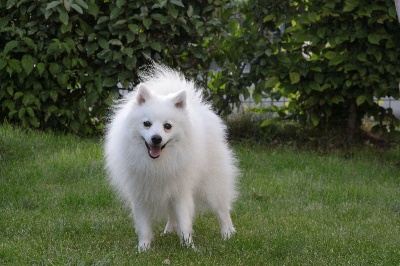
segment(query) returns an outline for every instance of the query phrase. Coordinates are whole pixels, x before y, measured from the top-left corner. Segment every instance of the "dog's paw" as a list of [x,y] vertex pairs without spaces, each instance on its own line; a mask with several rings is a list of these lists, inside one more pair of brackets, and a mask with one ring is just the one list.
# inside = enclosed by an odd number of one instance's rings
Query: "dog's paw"
[[227,229],[222,231],[221,234],[223,239],[226,240],[230,239],[231,238],[233,234],[235,234],[236,231],[234,227],[230,227],[232,228],[227,228]]
[[144,243],[139,242],[138,248],[138,252],[140,253],[148,251],[150,248],[150,243],[142,242]]
[[194,251],[198,251],[196,247],[193,242],[189,242],[182,240],[181,241],[181,246],[185,248],[190,249]]
[[161,233],[160,236],[165,236],[170,234],[174,232],[171,231],[165,231]]
[[164,236],[172,233],[176,231],[175,230],[173,227],[169,227],[167,226],[161,234],[161,236]]

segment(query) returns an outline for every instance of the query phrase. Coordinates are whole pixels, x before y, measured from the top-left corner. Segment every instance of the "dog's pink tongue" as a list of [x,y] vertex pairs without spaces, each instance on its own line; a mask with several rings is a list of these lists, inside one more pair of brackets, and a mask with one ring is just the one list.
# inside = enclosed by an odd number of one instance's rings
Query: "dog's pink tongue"
[[157,146],[151,145],[150,148],[150,155],[153,157],[159,157],[161,153],[161,146]]

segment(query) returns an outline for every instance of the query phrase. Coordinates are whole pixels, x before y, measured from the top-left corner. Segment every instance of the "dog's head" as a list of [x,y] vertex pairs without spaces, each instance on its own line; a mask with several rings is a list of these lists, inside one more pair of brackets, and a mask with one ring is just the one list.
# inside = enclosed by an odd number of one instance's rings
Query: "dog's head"
[[186,91],[184,90],[177,93],[166,96],[157,95],[152,93],[144,84],[140,84],[137,92],[136,103],[140,110],[140,116],[136,116],[137,120],[139,133],[143,140],[143,145],[147,148],[148,154],[153,160],[161,156],[162,151],[172,142],[180,141],[179,140],[184,133],[183,129],[186,117]]

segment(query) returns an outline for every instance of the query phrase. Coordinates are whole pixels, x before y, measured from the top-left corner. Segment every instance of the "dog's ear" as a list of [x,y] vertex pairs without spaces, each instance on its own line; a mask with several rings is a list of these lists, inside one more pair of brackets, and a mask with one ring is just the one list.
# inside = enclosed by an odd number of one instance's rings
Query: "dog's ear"
[[139,84],[137,98],[137,103],[140,105],[144,104],[151,96],[151,94],[147,87],[143,84]]
[[173,102],[175,107],[179,109],[185,109],[186,107],[186,92],[187,91],[183,90],[179,92],[173,97]]

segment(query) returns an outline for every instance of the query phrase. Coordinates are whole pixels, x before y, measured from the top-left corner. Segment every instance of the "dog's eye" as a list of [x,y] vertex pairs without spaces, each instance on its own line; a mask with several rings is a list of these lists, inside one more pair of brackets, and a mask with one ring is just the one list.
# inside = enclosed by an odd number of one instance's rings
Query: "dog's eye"
[[150,123],[152,122],[146,121],[142,123],[144,124],[143,125],[148,128],[149,126],[150,128],[152,124]]
[[165,124],[164,125],[164,129],[169,130],[172,128],[172,125],[168,123],[167,123]]

